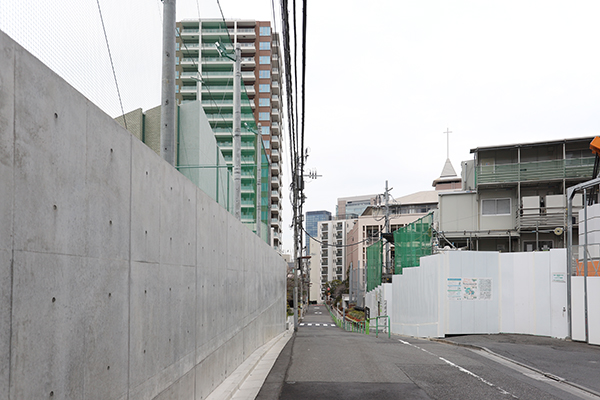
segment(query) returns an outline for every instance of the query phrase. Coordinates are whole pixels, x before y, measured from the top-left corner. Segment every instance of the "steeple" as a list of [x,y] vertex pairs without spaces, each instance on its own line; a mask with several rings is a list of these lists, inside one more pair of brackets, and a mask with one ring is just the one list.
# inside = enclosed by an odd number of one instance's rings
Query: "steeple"
[[451,163],[449,156],[449,134],[453,133],[447,128],[446,132],[444,132],[447,136],[447,158],[445,162],[444,166],[439,178],[433,181],[432,186],[435,187],[435,190],[460,190],[462,187],[462,179],[457,176],[456,172]]
[[449,158],[446,161],[440,176],[440,178],[453,177],[457,176],[457,175],[453,167]]

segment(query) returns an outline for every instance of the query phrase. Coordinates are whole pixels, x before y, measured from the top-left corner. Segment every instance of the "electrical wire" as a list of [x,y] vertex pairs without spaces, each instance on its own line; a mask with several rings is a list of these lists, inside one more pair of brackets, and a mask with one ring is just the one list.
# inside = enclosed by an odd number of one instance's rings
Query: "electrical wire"
[[[344,245],[330,244],[326,242],[320,240],[314,237],[307,232],[304,228],[305,227],[301,227],[301,230],[310,238],[314,240],[318,243],[324,246],[340,248],[346,248],[358,245],[375,239],[374,237],[370,237],[358,242],[351,244]],[[381,233],[381,229],[380,228],[379,233]]]
[[124,125],[126,130],[128,129],[123,106],[116,74],[112,57],[108,39],[104,22],[103,18],[100,4],[99,0],[97,0],[97,3],[101,22],[108,51],[110,61],[117,92],[120,106],[121,108]]

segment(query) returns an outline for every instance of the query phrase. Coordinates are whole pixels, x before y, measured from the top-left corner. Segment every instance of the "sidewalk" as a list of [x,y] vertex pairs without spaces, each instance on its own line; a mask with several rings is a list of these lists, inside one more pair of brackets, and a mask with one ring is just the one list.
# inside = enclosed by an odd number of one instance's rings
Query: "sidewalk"
[[462,346],[473,347],[501,357],[544,375],[552,379],[561,381],[596,395],[600,397],[600,347],[584,343],[538,336],[511,334],[495,334],[491,335],[475,335],[453,336],[442,339],[433,339],[437,341]]

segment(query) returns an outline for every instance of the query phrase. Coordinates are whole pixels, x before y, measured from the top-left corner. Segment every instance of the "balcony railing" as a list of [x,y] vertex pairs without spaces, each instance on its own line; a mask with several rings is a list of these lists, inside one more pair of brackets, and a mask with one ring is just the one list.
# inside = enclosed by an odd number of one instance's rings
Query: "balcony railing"
[[594,157],[588,157],[584,158],[566,159],[509,164],[489,165],[490,166],[481,165],[477,167],[477,184],[505,183],[516,182],[536,181],[566,179],[577,178],[591,178],[594,164]]
[[[566,207],[541,207],[539,208],[520,208],[517,210],[516,223],[517,230],[530,229],[553,229],[559,227],[567,227],[567,211]],[[573,216],[578,215],[578,210],[581,208],[573,208]],[[574,218],[573,226],[578,226],[578,219]]]

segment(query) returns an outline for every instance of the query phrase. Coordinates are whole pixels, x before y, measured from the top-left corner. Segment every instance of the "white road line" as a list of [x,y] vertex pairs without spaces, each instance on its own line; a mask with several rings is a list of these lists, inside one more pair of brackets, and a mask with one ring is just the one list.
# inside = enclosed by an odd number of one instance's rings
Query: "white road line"
[[495,385],[481,377],[470,371],[456,364],[452,363],[452,362],[434,354],[424,349],[403,340],[398,340],[403,344],[408,345],[415,348],[423,351],[430,355],[436,357],[447,364],[456,368],[460,371],[469,375],[477,379],[483,383],[491,387],[495,388],[505,395],[509,395],[514,398],[518,398],[509,392]]

